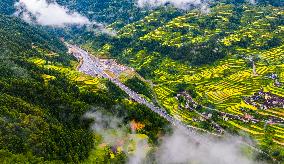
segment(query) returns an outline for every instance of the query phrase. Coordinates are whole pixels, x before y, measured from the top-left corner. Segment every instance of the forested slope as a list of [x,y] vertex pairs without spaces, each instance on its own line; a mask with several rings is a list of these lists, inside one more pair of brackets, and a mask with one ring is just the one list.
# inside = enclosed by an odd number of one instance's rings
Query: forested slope
[[[42,75],[48,71],[37,67],[27,61],[31,57],[43,57],[51,62],[58,61],[64,61],[67,65],[70,59],[64,54],[66,50],[61,42],[57,39],[34,27],[28,25],[17,19],[1,15],[0,23],[1,49],[1,60],[0,64],[1,70],[0,84],[1,100],[1,142],[0,147],[2,150],[1,161],[11,160],[9,152],[16,154],[30,154],[25,157],[29,160],[39,157],[49,160],[77,161],[87,157],[89,151],[92,147],[92,136],[86,125],[77,123],[80,119],[82,113],[88,109],[86,103],[77,100],[78,90],[74,85],[67,81],[64,76],[55,72],[51,72],[58,77],[53,83],[45,83]],[[58,53],[54,58],[50,56],[44,56],[48,53]],[[83,150],[77,146],[78,142],[85,146]],[[69,147],[67,151],[66,147]]]
[[14,3],[17,1],[14,0],[1,0],[0,5],[0,14],[5,14],[9,15],[14,13],[15,9],[14,7]]
[[66,6],[70,9],[72,9],[81,13],[87,16],[92,20],[95,20],[99,22],[110,23],[116,22],[118,25],[122,25],[127,24],[131,22],[136,21],[143,17],[147,12],[147,11],[140,8],[136,5],[136,1],[130,0],[103,0],[105,1],[97,0],[76,0],[71,2],[67,0],[55,0],[61,5]]
[[[1,51],[0,72],[0,124],[0,162],[5,163],[28,162],[36,163],[45,161],[58,163],[73,162],[77,163],[88,158],[91,150],[95,150],[100,141],[94,136],[96,135],[90,128],[91,121],[83,118],[86,112],[94,109],[99,108],[101,112],[108,113],[112,115],[119,115],[124,118],[125,124],[133,120],[143,123],[145,127],[141,132],[148,135],[153,142],[157,139],[156,135],[166,123],[163,119],[154,119],[155,114],[148,110],[143,106],[133,103],[129,103],[126,96],[109,82],[83,75],[75,70],[75,60],[67,54],[65,46],[55,37],[37,27],[31,26],[15,18],[1,15],[0,24],[0,47]],[[118,154],[118,158],[109,158],[110,148],[103,149],[104,155],[100,155],[104,162],[113,162],[126,160],[124,154]],[[119,106],[120,108],[116,110],[113,109]]]

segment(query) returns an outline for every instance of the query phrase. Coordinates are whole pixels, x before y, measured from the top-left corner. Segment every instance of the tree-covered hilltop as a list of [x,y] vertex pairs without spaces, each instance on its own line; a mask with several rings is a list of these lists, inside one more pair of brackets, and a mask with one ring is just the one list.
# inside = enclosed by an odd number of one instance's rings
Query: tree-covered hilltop
[[[138,0],[103,0],[105,1],[99,0],[76,0],[72,1],[64,0],[56,0],[57,3],[61,5],[66,6],[70,9],[77,11],[87,16],[92,20],[96,20],[100,22],[110,23],[108,24],[114,23],[121,26],[138,20],[147,15],[150,11],[145,8],[142,8],[137,5]],[[284,2],[281,0],[256,0],[254,4],[260,5],[264,5],[283,6]],[[214,5],[219,3],[236,4],[234,5],[245,4],[249,2],[246,0],[223,0],[211,1],[209,0],[208,3]]]
[[1,0],[0,5],[0,14],[4,14],[9,15],[13,14],[15,12],[14,3],[17,1],[15,0]]
[[136,1],[132,0],[103,0],[105,1],[99,0],[76,0],[71,2],[67,0],[56,0],[57,3],[61,5],[66,6],[70,9],[77,11],[87,16],[92,20],[95,20],[99,22],[111,23],[115,22],[123,24],[127,24],[131,22],[136,21],[143,17],[148,12],[145,10],[140,8],[136,5]]
[[78,163],[86,160],[92,151],[92,156],[100,156],[102,163],[122,162],[126,160],[125,152],[118,154],[114,157],[110,158],[111,149],[107,147],[97,152],[101,139],[98,139],[99,134],[94,133],[90,128],[92,121],[88,119],[84,118],[85,113],[92,110],[97,109],[104,113],[123,118],[125,125],[134,120],[145,127],[136,132],[148,135],[150,142],[155,143],[160,132],[164,132],[163,128],[167,125],[166,121],[160,118],[157,118],[155,114],[145,107],[128,100],[124,93],[109,82],[104,80],[87,76],[80,73],[75,70],[76,64],[74,58],[67,54],[65,46],[57,38],[38,27],[32,26],[16,18],[0,15],[0,110],[0,163],[50,163]]
[[[70,1],[66,0],[47,0],[49,3],[54,1],[61,5],[65,6],[70,9],[77,11],[87,16],[91,19],[96,19],[96,20],[108,23],[112,23],[116,21],[120,21],[122,23],[127,23],[139,20],[139,19],[147,14],[148,10],[140,8],[137,4],[137,0],[103,0],[105,1],[99,0],[74,0]],[[14,4],[18,0],[2,0],[0,3],[0,13],[10,15],[15,11]],[[284,2],[281,0],[255,0],[255,4],[260,5],[264,5],[283,6]],[[247,3],[249,2],[246,0],[218,0],[214,1],[209,1],[210,4],[224,3],[237,5]]]
[[[18,18],[10,16],[0,15],[1,35],[1,48],[8,48],[6,49],[12,52],[8,52],[12,54],[14,53],[15,54],[22,51],[26,51],[32,48],[32,46],[39,46],[39,48],[47,49],[53,51],[60,53],[64,52],[67,50],[63,44],[64,43],[60,42],[58,37],[54,35],[52,35],[48,33],[39,27],[31,26],[24,22]],[[5,43],[10,43],[8,44],[3,44]],[[14,47],[12,47],[13,45],[14,43]]]
[[[112,43],[110,51],[112,55],[122,55],[122,52],[128,48],[128,47],[135,53],[142,49],[150,53],[157,52],[174,60],[178,60],[189,63],[193,65],[199,65],[211,63],[226,56],[229,53],[234,53],[236,52],[225,44],[226,38],[233,33],[237,33],[237,31],[251,30],[250,23],[255,22],[257,24],[257,20],[261,21],[265,24],[255,25],[255,30],[250,32],[253,33],[260,31],[267,30],[271,35],[268,37],[258,41],[260,45],[255,45],[251,39],[243,37],[241,41],[235,46],[243,47],[247,47],[251,45],[251,49],[258,49],[271,48],[277,44],[281,44],[281,35],[278,35],[277,28],[283,24],[283,17],[280,9],[278,12],[278,8],[257,6],[251,6],[245,7],[248,5],[241,6],[227,5],[223,4],[212,7],[212,11],[208,15],[200,13],[200,11],[196,10],[189,12],[179,12],[174,9],[160,9],[154,11],[146,17],[136,22],[129,24],[118,30],[118,36],[110,39],[100,39],[107,44]],[[98,39],[92,40],[89,33],[83,40],[89,40],[94,43],[94,46],[99,45],[100,40]],[[264,27],[268,22],[271,26],[269,27]]]

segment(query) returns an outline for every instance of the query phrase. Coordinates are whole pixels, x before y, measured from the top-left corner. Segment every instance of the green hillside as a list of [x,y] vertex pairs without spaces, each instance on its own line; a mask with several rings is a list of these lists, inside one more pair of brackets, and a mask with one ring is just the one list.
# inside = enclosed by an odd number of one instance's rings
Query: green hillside
[[[30,26],[17,19],[1,15],[0,24],[1,42],[0,40],[1,58],[0,66],[1,68],[0,87],[1,97],[0,101],[1,115],[1,142],[0,146],[1,152],[1,163],[11,163],[22,160],[29,161],[58,160],[67,161],[77,161],[85,158],[92,147],[92,135],[85,125],[76,123],[80,118],[83,112],[88,110],[88,104],[82,101],[76,99],[78,92],[77,87],[66,79],[65,75],[55,71],[50,70],[46,70],[37,66],[28,61],[34,57],[40,57],[45,59],[50,63],[58,62],[67,65],[71,60],[64,54],[66,50],[57,38],[50,36],[42,30]],[[91,145],[78,152],[77,142],[81,142],[84,145]],[[68,150],[64,149],[66,145],[70,148]],[[63,114],[67,116],[62,118]],[[45,81],[50,79],[51,82]],[[79,111],[74,109],[80,109]]]
[[37,27],[31,26],[17,19],[1,15],[0,18],[0,48],[1,52],[0,69],[1,74],[0,79],[0,155],[0,163],[41,163],[45,162],[62,163],[70,162],[75,163],[86,160],[93,150],[92,156],[97,156],[99,152],[101,160],[105,162],[121,162],[127,159],[123,153],[117,155],[117,157],[109,158],[110,154],[110,148],[106,148],[96,153],[97,146],[101,141],[94,132],[90,131],[90,126],[91,120],[84,119],[83,116],[86,112],[99,107],[100,111],[112,115],[128,116],[123,120],[126,124],[133,120],[138,121],[146,127],[140,132],[148,135],[150,141],[155,142],[158,134],[166,124],[164,120],[154,118],[155,114],[148,110],[143,106],[136,103],[129,103],[126,96],[108,81],[83,75],[75,70],[77,64],[73,58],[67,54],[65,46],[53,35],[49,34]]
[[[151,88],[160,104],[175,117],[186,123],[207,129],[217,133],[220,129],[215,127],[214,122],[229,132],[238,133],[244,131],[257,140],[259,146],[279,160],[283,160],[284,129],[283,124],[283,115],[284,111],[282,106],[284,86],[283,46],[284,40],[284,12],[282,7],[263,6],[219,4],[211,8],[210,14],[203,14],[196,10],[175,14],[175,9],[158,10],[152,11],[149,15],[138,21],[127,25],[120,29],[116,37],[106,41],[104,46],[95,51],[107,54],[136,69],[140,75],[153,83]],[[268,101],[272,101],[268,97],[248,103],[247,99],[257,95],[260,90],[278,99],[279,106],[272,105],[264,109]],[[183,91],[190,93],[197,105],[191,107],[195,110],[189,110],[190,103],[186,106],[186,98],[177,98]],[[85,46],[93,44],[93,48],[97,48],[98,42],[90,40]],[[277,74],[277,78],[271,79],[272,74]],[[251,116],[260,122],[251,121]],[[235,118],[226,120],[232,114]],[[206,118],[210,112],[213,116]],[[163,16],[171,13],[171,16]],[[281,123],[273,123],[277,121]]]
[[66,6],[70,9],[72,9],[78,11],[83,14],[87,16],[92,20],[96,20],[100,22],[111,23],[115,21],[118,23],[126,24],[130,22],[136,21],[138,20],[145,15],[146,11],[139,8],[135,5],[135,1],[131,0],[103,0],[105,1],[97,0],[76,0],[71,2],[67,0],[55,0],[61,5]]
[[[170,115],[186,124],[200,128],[210,133],[225,135],[238,135],[251,138],[256,146],[268,155],[261,153],[255,159],[283,164],[284,158],[284,13],[283,0],[257,0],[255,6],[244,0],[221,0],[209,2],[210,12],[206,13],[197,8],[186,10],[178,9],[169,4],[157,8],[149,9],[139,8],[134,0],[55,0],[58,4],[98,22],[107,24],[107,28],[116,32],[115,36],[94,33],[89,27],[52,28],[26,23],[12,15],[14,11],[14,0],[1,0],[0,5],[0,163],[127,163],[129,154],[133,153],[135,147],[133,138],[148,139],[149,159],[155,158],[155,152],[161,142],[160,138],[167,132],[172,131],[168,126],[168,122],[143,105],[136,103],[110,81],[97,77],[91,77],[77,71],[78,61],[68,53],[66,46],[58,39],[63,36],[67,42],[79,45],[98,57],[115,59],[121,64],[134,68],[137,74],[132,71],[132,76],[123,75],[119,77],[124,84],[150,101],[166,110]],[[111,129],[106,132],[119,137],[114,144],[104,142],[103,135],[90,130],[93,120],[83,118],[88,111],[100,111],[106,116],[123,118],[118,128],[125,128],[126,136],[121,136]],[[138,130],[133,133],[133,126]]]

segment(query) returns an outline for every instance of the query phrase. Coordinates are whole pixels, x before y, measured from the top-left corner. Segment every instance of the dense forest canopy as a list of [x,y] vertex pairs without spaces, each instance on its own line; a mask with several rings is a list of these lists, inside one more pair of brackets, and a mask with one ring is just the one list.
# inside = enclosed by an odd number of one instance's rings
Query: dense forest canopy
[[[111,88],[108,92],[102,89],[99,93],[86,90],[83,91],[79,89],[79,84],[74,81],[69,79],[66,74],[55,70],[51,70],[31,62],[31,58],[40,61],[44,61],[54,67],[63,67],[60,69],[71,69],[71,62],[75,60],[70,56],[66,54],[66,48],[60,40],[51,34],[44,31],[39,27],[31,26],[14,17],[0,15],[0,45],[1,53],[0,70],[1,74],[0,81],[0,114],[1,118],[0,139],[0,151],[1,155],[0,159],[1,163],[27,162],[36,163],[46,161],[52,161],[57,163],[74,162],[78,162],[87,159],[90,152],[98,142],[90,128],[91,121],[84,120],[83,115],[88,111],[95,107],[99,107],[104,112],[125,117],[125,123],[134,119],[144,122],[148,130],[144,131],[154,142],[156,139],[156,135],[166,123],[164,120],[155,119],[156,122],[148,121],[153,119],[154,114],[147,110],[140,110],[146,107],[137,105],[133,105],[121,102],[123,97],[115,88],[106,82],[100,81]],[[117,105],[121,106],[119,110],[111,110]],[[106,153],[105,160],[110,160]],[[142,115],[146,117],[141,121]]]

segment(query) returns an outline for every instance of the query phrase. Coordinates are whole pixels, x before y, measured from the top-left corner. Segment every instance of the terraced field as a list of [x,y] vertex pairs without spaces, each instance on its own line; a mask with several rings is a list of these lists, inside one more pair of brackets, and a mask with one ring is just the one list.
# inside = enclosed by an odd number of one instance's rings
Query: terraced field
[[[29,61],[30,62],[35,64],[40,67],[46,69],[44,70],[53,71],[62,74],[64,74],[68,79],[72,81],[78,85],[80,89],[85,90],[83,89],[91,90],[95,92],[102,89],[106,89],[106,87],[102,79],[98,78],[95,78],[81,73],[76,70],[75,68],[77,64],[73,66],[75,67],[73,68],[69,67],[65,67],[61,65],[59,65],[55,63],[51,64],[52,63],[47,63],[47,61],[43,59],[39,58],[30,58]],[[56,78],[55,76],[51,76],[47,74],[43,74],[42,76],[44,79],[46,83]]]
[[[203,127],[209,113],[213,114],[212,119],[207,119],[209,126],[205,126],[213,131],[219,130],[213,127],[212,121],[228,130],[241,133],[245,132],[251,135],[261,145],[270,140],[274,150],[283,149],[284,141],[284,135],[283,133],[284,125],[280,123],[284,121],[284,108],[274,107],[267,109],[262,109],[246,102],[245,98],[253,95],[257,93],[261,90],[268,92],[279,97],[284,97],[284,36],[284,9],[270,6],[261,7],[249,6],[245,5],[237,9],[232,5],[221,4],[212,8],[210,14],[203,14],[196,10],[190,11],[182,14],[178,14],[171,19],[161,19],[163,12],[155,11],[147,17],[139,21],[124,27],[118,32],[118,38],[123,38],[136,37],[141,48],[126,47],[119,56],[123,61],[127,61],[127,64],[146,75],[149,80],[154,84],[153,90],[157,96],[158,102],[175,117],[186,123],[196,126]],[[225,49],[227,56],[210,64],[204,64],[200,66],[194,66],[185,60],[181,61],[175,59],[175,53],[165,55],[161,52],[151,51],[152,47],[148,49],[146,45],[154,43],[162,48],[178,49],[190,44],[193,50],[188,49],[193,55],[196,47],[202,47],[210,42],[216,42],[221,49]],[[180,103],[176,96],[180,90],[183,85],[185,90],[189,87],[190,92],[195,94],[193,98],[200,106],[196,111],[190,110],[180,107]],[[276,73],[277,78],[270,78]],[[235,21],[236,17],[240,17],[239,21]],[[213,52],[218,50],[218,46]]]
[[[262,88],[267,91],[279,96],[284,97],[283,93],[284,93],[283,86],[279,87],[275,86],[272,80],[266,77],[266,75],[276,71],[276,66],[260,66],[257,70],[258,76],[254,77],[252,74],[252,70],[248,68],[236,67],[238,63],[243,63],[236,59],[230,58],[218,63],[218,65],[212,69],[208,68],[187,68],[197,72],[192,75],[184,75],[182,80],[179,75],[178,80],[169,82],[166,78],[162,83],[163,78],[159,77],[156,81],[160,84],[155,89],[155,91],[158,96],[159,101],[174,115],[178,115],[182,120],[184,115],[186,121],[193,117],[193,114],[189,111],[182,110],[178,109],[178,104],[177,100],[173,98],[175,95],[170,88],[166,88],[165,86],[171,86],[176,83],[177,85],[181,81],[195,86],[195,91],[200,99],[199,102],[206,101],[205,105],[213,106],[214,109],[231,114],[242,116],[251,111],[256,112],[262,117],[263,115],[263,121],[267,121],[270,116],[284,120],[283,116],[284,110],[283,108],[265,110],[261,110],[243,101],[243,97],[252,95],[257,92]],[[229,125],[233,126],[239,129],[260,137],[265,135],[265,126],[259,123],[246,122],[245,124],[240,124],[238,120],[228,120]],[[280,145],[284,143],[283,134],[278,129],[273,137],[278,142],[274,142]],[[229,70],[230,73],[225,75],[223,74],[225,70]],[[174,75],[167,75],[172,77]],[[276,130],[273,125],[272,128]]]
[[[216,133],[230,133],[247,134],[254,139],[261,148],[265,149],[265,146],[270,145],[271,149],[266,153],[272,154],[281,150],[279,159],[284,157],[284,133],[284,106],[280,106],[281,102],[276,102],[277,105],[267,106],[274,102],[269,103],[269,96],[260,97],[257,102],[249,101],[263,92],[271,94],[281,101],[284,97],[284,8],[267,5],[259,6],[245,4],[241,5],[225,4],[219,3],[210,8],[210,12],[206,14],[195,9],[188,11],[182,11],[169,7],[152,10],[149,15],[140,20],[118,29],[113,41],[108,41],[95,51],[104,55],[108,55],[133,68],[141,75],[145,82],[149,82],[158,104],[167,110],[174,117],[187,124],[206,129]],[[190,94],[194,103],[178,96],[185,91]]]

